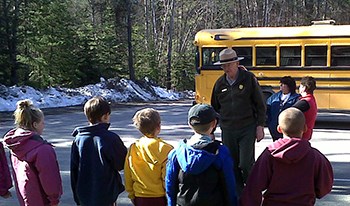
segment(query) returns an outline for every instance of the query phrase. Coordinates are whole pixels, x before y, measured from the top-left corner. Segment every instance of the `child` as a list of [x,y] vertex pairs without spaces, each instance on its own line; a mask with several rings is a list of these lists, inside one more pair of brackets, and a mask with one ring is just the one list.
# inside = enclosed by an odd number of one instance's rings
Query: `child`
[[299,92],[301,95],[300,99],[292,106],[303,112],[305,117],[307,127],[307,131],[303,133],[302,139],[310,140],[312,137],[313,130],[315,123],[317,115],[317,107],[316,100],[313,94],[315,89],[316,89],[316,82],[314,78],[310,76],[306,76],[301,79],[299,88]]
[[85,103],[84,108],[84,112],[90,125],[75,128],[72,134],[75,138],[72,144],[71,151],[71,166],[70,170],[71,180],[71,185],[75,201],[77,205],[88,206],[109,206],[114,205],[119,194],[125,190],[119,173],[123,168],[127,149],[118,135],[108,130],[110,118],[111,110],[109,103],[101,97],[94,97]]
[[14,113],[16,127],[8,132],[4,137],[4,144],[10,149],[13,172],[18,199],[21,206],[37,206],[58,205],[60,197],[62,194],[62,183],[60,175],[59,168],[55,152],[52,145],[42,138],[41,136],[44,129],[44,113],[39,109],[34,107],[32,102],[28,99],[17,102],[17,107]]
[[230,206],[237,205],[237,199],[235,187],[235,181],[233,169],[233,161],[229,152],[228,148],[212,138],[211,132],[216,125],[218,116],[212,106],[205,104],[197,104],[190,109],[188,115],[188,123],[195,133],[189,140],[180,142],[179,147],[169,153],[167,167],[166,181],[165,181],[168,200],[168,206],[173,206],[177,205],[186,206]]
[[321,198],[331,191],[333,183],[333,173],[331,165],[327,158],[320,152],[316,149],[311,147],[309,141],[301,138],[306,129],[304,114],[298,109],[292,107],[285,110],[280,114],[278,130],[283,133],[284,137],[276,141],[267,147],[257,160],[250,175],[246,186],[243,191],[240,201],[242,206],[254,206],[267,205],[281,206],[304,205],[315,205],[315,198]]
[[4,198],[8,198],[11,197],[11,194],[9,190],[12,186],[12,181],[10,173],[9,168],[5,154],[4,147],[3,149],[3,145],[0,141],[0,196]]
[[155,110],[150,108],[146,108],[139,111],[134,115],[133,120],[135,126],[144,136],[131,145],[126,158],[124,170],[126,191],[129,193],[129,197],[135,206],[166,206],[165,187],[165,183],[164,185],[167,157],[168,153],[173,149],[173,147],[158,137],[161,129],[161,121],[159,113]]

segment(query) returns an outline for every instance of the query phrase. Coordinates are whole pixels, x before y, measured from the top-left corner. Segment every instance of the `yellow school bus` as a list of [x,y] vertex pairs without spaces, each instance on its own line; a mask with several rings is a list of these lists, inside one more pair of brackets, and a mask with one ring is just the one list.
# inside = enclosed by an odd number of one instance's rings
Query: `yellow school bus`
[[223,48],[231,47],[236,51],[238,56],[244,57],[240,64],[245,66],[248,70],[254,73],[258,80],[264,94],[265,98],[279,90],[279,80],[284,76],[291,76],[296,80],[298,86],[300,79],[304,76],[311,76],[315,78],[317,86],[315,93],[319,109],[332,110],[350,110],[350,25],[335,25],[335,21],[318,21],[309,26],[281,27],[263,27],[220,29],[207,29],[199,31],[196,35],[194,43],[196,47],[196,74],[195,81],[196,95],[195,99],[197,103],[210,103],[212,89],[215,82],[223,72],[220,66],[214,65],[215,62],[219,60],[219,53]]

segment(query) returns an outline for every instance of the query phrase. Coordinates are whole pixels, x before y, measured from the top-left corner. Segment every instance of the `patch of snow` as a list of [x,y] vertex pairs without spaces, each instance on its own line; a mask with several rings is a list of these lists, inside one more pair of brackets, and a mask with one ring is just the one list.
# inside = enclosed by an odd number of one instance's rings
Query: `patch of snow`
[[182,99],[194,98],[194,92],[190,91],[178,92],[162,88],[153,84],[147,79],[144,81],[139,81],[135,82],[125,79],[114,78],[106,80],[104,78],[100,78],[100,82],[96,84],[92,84],[77,88],[50,87],[50,88],[43,90],[37,90],[29,86],[15,86],[7,87],[3,85],[0,85],[0,111],[15,111],[17,101],[25,99],[31,99],[35,105],[40,108],[46,108],[63,107],[81,105],[85,103],[89,99],[94,96],[101,96],[112,102],[144,101],[174,101]]

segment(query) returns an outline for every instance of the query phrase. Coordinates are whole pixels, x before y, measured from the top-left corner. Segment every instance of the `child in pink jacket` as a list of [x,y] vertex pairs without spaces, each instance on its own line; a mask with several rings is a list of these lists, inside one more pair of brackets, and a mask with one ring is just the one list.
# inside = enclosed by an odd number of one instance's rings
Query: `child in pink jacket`
[[12,186],[12,182],[8,165],[4,150],[3,145],[4,144],[0,143],[0,196],[4,198],[12,197],[11,196],[11,192],[10,194],[9,190]]
[[43,112],[39,109],[34,107],[30,100],[22,100],[17,103],[17,108],[14,113],[16,128],[12,129],[5,135],[4,140],[5,145],[10,149],[14,180],[18,199],[21,206],[55,206],[59,204],[59,200],[62,193],[62,183],[59,171],[59,168],[55,152],[51,144],[50,144],[40,136],[44,129],[44,117]]

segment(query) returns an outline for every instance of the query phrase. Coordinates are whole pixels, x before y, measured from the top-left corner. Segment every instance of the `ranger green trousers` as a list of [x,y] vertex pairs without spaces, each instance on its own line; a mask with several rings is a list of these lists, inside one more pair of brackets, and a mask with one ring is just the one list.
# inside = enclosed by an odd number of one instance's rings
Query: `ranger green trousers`
[[239,197],[243,189],[248,177],[253,165],[255,161],[255,151],[256,129],[256,125],[252,124],[243,128],[235,129],[221,128],[222,132],[222,140],[224,144],[228,147],[232,156],[234,163],[234,170],[236,181],[236,185],[237,193],[238,197]]

